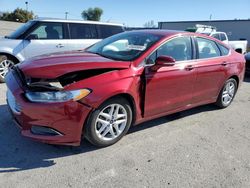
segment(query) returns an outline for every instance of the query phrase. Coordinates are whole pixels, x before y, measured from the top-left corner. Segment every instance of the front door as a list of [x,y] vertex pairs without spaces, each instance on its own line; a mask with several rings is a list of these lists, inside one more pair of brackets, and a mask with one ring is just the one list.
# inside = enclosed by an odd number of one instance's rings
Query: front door
[[65,38],[65,34],[64,30],[63,23],[44,22],[45,23],[42,22],[32,31],[27,36],[28,40],[23,40],[23,47],[26,60],[28,58],[29,58],[40,55],[58,52],[67,51],[68,40],[66,39]]
[[158,57],[164,55],[173,57],[176,61],[174,65],[170,66],[166,66],[155,69],[155,65],[149,66],[145,68],[145,78],[146,82],[145,95],[145,110],[144,108],[145,117],[153,116],[162,113],[174,110],[190,105],[192,100],[192,95],[194,83],[196,79],[195,62],[193,58],[191,39],[190,37],[178,37],[168,41],[164,44],[149,57],[150,61],[152,62]]

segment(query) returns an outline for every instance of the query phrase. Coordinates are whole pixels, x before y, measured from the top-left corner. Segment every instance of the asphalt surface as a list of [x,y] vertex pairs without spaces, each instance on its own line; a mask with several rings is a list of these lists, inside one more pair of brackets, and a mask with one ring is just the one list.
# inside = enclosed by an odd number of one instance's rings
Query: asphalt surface
[[247,78],[239,90],[235,99],[229,108],[220,111],[212,105],[207,105],[145,123],[131,129],[128,135],[115,145],[105,148],[99,149],[84,141],[80,147],[53,146],[32,141],[21,136],[18,129],[12,121],[6,105],[5,99],[6,85],[0,83],[0,187],[8,188],[20,187],[24,188],[43,187],[108,187],[179,187],[183,188],[192,187],[225,187],[250,187],[250,78]]

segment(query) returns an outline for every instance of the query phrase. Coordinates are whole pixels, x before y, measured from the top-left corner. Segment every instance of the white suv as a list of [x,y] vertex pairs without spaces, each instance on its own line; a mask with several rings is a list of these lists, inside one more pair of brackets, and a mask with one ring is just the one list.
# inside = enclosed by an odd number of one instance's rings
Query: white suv
[[23,25],[10,35],[0,39],[0,82],[3,82],[9,67],[26,59],[36,56],[50,53],[74,50],[81,50],[101,40],[102,39],[110,36],[124,31],[123,25],[121,24],[106,23],[90,21],[78,21],[62,20],[42,19],[30,21]]

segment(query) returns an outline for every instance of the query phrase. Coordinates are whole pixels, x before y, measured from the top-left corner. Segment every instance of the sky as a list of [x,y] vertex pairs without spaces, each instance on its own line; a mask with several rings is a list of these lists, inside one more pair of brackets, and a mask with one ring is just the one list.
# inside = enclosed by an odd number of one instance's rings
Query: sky
[[211,15],[211,20],[232,19],[250,19],[250,0],[231,0],[233,1],[225,0],[208,0],[204,1],[200,0],[123,0],[69,0],[0,0],[0,12],[11,11],[18,7],[21,8],[26,9],[25,1],[28,1],[28,10],[32,11],[40,17],[61,18],[65,18],[65,12],[69,12],[68,19],[81,19],[81,12],[91,7],[98,7],[102,8],[104,12],[100,21],[121,23],[131,27],[142,27],[147,22],[153,20],[156,25],[160,21],[184,21],[205,20],[209,20]]

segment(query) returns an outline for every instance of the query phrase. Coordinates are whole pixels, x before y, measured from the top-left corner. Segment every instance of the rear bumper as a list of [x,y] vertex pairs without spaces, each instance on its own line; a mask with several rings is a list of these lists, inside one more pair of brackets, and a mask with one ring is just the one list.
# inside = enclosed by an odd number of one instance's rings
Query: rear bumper
[[[92,109],[85,105],[78,102],[72,101],[61,103],[46,104],[42,103],[32,103],[27,100],[24,95],[25,92],[23,88],[22,88],[12,72],[10,72],[6,77],[6,83],[8,87],[8,92],[12,93],[7,95],[7,102],[13,118],[17,125],[21,128],[21,132],[23,136],[42,142],[52,144],[69,145],[73,145],[75,146],[80,145],[83,130],[83,126],[88,115]],[[50,135],[52,134],[43,134],[32,131],[34,127],[42,127],[40,128],[51,130],[58,134]],[[11,94],[13,97],[12,99]]]

